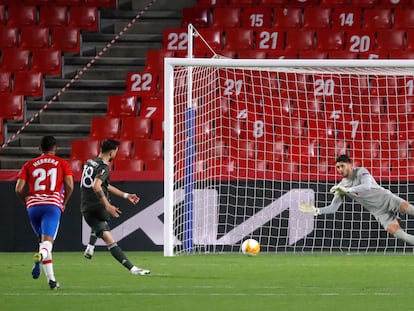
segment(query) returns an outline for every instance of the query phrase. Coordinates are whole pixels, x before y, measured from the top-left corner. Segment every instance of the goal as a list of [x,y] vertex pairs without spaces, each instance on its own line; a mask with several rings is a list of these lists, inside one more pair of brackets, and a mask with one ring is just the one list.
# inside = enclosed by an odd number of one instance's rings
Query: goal
[[[318,208],[328,205],[333,197],[328,190],[341,179],[335,170],[335,157],[340,154],[349,154],[355,166],[365,166],[381,185],[407,200],[414,202],[414,172],[412,148],[414,136],[413,60],[271,60],[166,58],[165,63],[165,108],[164,256],[199,253],[238,253],[244,239],[253,238],[260,242],[262,253],[293,252],[412,252],[412,248],[388,235],[376,220],[357,203],[347,199],[335,214],[315,217],[299,212],[298,207],[301,201],[313,201]],[[409,231],[414,229],[414,220],[401,214],[402,226]]]

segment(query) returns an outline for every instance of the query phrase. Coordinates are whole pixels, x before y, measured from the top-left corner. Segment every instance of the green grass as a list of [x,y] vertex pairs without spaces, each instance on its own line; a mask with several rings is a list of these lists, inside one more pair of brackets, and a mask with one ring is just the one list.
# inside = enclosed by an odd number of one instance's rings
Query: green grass
[[99,251],[91,261],[84,259],[81,253],[54,252],[55,273],[63,288],[57,291],[49,290],[43,274],[39,280],[31,279],[32,253],[0,253],[0,309],[5,311],[24,310],[92,310],[96,311],[163,310],[309,310],[352,310],[414,310],[414,257],[407,255],[403,256],[379,255],[269,255],[261,254],[256,257],[248,257],[240,254],[230,255],[202,255],[165,258],[161,253],[126,252],[132,261],[152,270],[152,274],[148,276],[133,276],[105,251]]

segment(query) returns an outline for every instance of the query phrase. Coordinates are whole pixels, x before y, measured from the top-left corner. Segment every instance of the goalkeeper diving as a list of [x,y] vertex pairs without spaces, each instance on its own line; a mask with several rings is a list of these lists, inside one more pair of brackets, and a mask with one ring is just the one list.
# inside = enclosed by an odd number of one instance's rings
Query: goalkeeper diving
[[316,208],[312,202],[301,202],[299,208],[300,211],[313,214],[313,215],[332,214],[336,212],[342,204],[345,196],[346,196],[356,201],[373,215],[381,224],[386,231],[397,238],[402,240],[409,244],[414,245],[414,236],[405,232],[401,227],[398,221],[398,213],[408,214],[414,216],[414,206],[407,201],[399,197],[387,189],[380,186],[366,168],[362,167],[353,167],[350,159],[348,155],[343,154],[336,157],[336,170],[343,178],[339,183],[331,188],[329,191],[335,195],[330,205],[322,208]]

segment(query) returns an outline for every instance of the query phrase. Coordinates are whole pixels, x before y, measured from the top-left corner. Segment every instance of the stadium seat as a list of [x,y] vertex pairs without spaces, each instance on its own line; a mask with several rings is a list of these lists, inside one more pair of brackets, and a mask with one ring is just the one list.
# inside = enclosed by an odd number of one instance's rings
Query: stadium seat
[[93,117],[91,123],[90,135],[90,139],[94,139],[99,140],[110,138],[114,139],[118,139],[120,137],[120,133],[121,123],[120,118],[114,117],[110,117],[107,116],[103,117]]
[[126,80],[126,94],[130,95],[141,96],[151,96],[156,94],[159,75],[158,73],[146,71],[141,72],[128,72]]
[[227,5],[227,0],[198,0],[197,2],[197,6],[202,7],[213,8],[218,7],[222,7]]
[[[222,33],[223,33],[222,29],[214,29],[208,28],[210,29],[202,29],[198,30],[200,35],[208,44],[214,51],[219,52],[222,50],[223,46],[222,37]],[[212,56],[210,49],[206,45],[200,38],[196,37],[194,40],[193,49],[194,55],[199,56],[203,55]]]
[[408,52],[408,50],[406,51],[391,51],[389,54],[389,58],[392,59],[414,59],[414,51],[410,50]]
[[137,98],[133,95],[127,95],[121,94],[119,95],[111,95],[108,97],[107,116],[114,117],[125,117],[136,116],[137,112]]
[[377,37],[376,52],[384,52],[397,51],[404,50],[405,35],[405,31],[403,30],[386,29],[382,29],[377,31]]
[[163,35],[163,50],[172,51],[176,52],[177,53],[183,53],[183,56],[187,54],[188,44],[188,30],[184,28],[180,28],[176,29],[168,29],[164,30]]
[[406,30],[414,28],[414,9],[412,8],[407,8],[401,9],[403,8],[398,8],[394,10],[394,20],[393,29],[399,29]]
[[114,161],[114,170],[129,171],[129,172],[144,171],[144,161],[139,159],[122,159],[116,158]]
[[151,119],[144,118],[138,117],[128,117],[122,119],[122,124],[121,139],[125,140],[146,139],[150,138],[151,134],[151,127],[152,129]]
[[153,160],[149,160],[145,161],[145,170],[148,171],[154,171],[163,172],[164,170],[164,159],[151,159]]
[[43,75],[41,72],[19,71],[14,73],[14,84],[13,93],[15,94],[28,96],[35,97],[41,97],[43,94]]
[[268,7],[279,7],[288,3],[288,1],[286,0],[258,0],[258,5]]
[[332,59],[356,59],[358,55],[359,54],[351,52],[345,51],[330,51],[328,54],[329,58]]
[[371,29],[375,30],[382,29],[389,29],[391,26],[392,21],[391,12],[391,8],[372,8],[370,9],[365,9],[363,15],[363,28],[366,29]]
[[39,49],[33,50],[32,55],[32,66],[31,70],[36,72],[40,72],[46,75],[56,76],[60,76],[62,73],[62,54],[60,50],[50,49]]
[[303,28],[312,29],[310,30],[325,29],[330,28],[331,24],[331,8],[316,6],[318,7],[306,7],[304,10],[303,24]]
[[238,60],[239,59],[264,59],[268,56],[267,55],[266,51],[260,50],[242,50],[236,52]]
[[83,30],[96,31],[98,30],[99,23],[99,19],[98,8],[96,7],[74,6],[70,6],[69,15],[69,24],[68,22],[69,27]]
[[352,30],[347,32],[345,44],[345,50],[350,52],[359,53],[370,52],[374,50],[375,44],[375,31],[359,30]]
[[267,8],[259,7],[248,7],[243,9],[241,15],[241,28],[270,28],[272,23],[272,11]]
[[88,6],[103,8],[115,8],[117,3],[117,0],[85,0],[85,4]]
[[212,27],[214,28],[225,29],[235,27],[240,27],[241,12],[240,8],[232,7],[218,7],[213,9],[213,14]]
[[0,71],[0,93],[10,93],[11,91],[11,73],[9,72]]
[[256,144],[254,141],[248,140],[242,140],[230,139],[229,148],[229,153],[230,157],[232,157],[237,161],[238,159],[247,160],[256,159],[257,155],[257,149]]
[[302,25],[302,10],[301,8],[293,7],[289,7],[285,8],[275,8],[274,10],[273,23],[273,28],[279,29],[296,28],[300,28]]
[[133,158],[136,159],[141,159],[145,161],[155,159],[162,159],[163,157],[163,142],[160,140],[134,140],[134,147]]
[[5,120],[23,120],[24,118],[24,96],[5,93],[0,93],[0,118],[4,119]]
[[83,0],[55,0],[56,3],[60,5],[75,6],[80,5],[85,1]]
[[211,23],[211,19],[210,10],[208,7],[187,7],[182,9],[182,16],[181,27],[183,28],[187,28],[190,23],[197,29],[200,28],[205,28],[209,27]]
[[348,5],[348,0],[320,0],[320,6],[324,7],[335,8],[339,7],[339,8],[343,7],[347,7]]
[[37,24],[37,9],[35,5],[15,4],[8,6],[8,18],[7,25],[20,27],[22,26],[33,25]]
[[256,5],[257,0],[228,0],[228,4],[229,6],[238,7],[251,7]]
[[4,25],[5,24],[7,19],[6,18],[6,9],[5,5],[0,5],[0,25]]
[[14,72],[19,71],[28,70],[30,65],[30,50],[25,49],[14,48],[16,49],[6,49],[2,51],[2,59],[1,70],[4,71]]
[[80,53],[80,30],[75,28],[61,27],[53,27],[51,30],[51,48],[59,50],[63,52],[74,53]]
[[76,159],[80,160],[84,162],[89,159],[94,158],[98,156],[100,151],[100,140],[87,139],[83,140],[73,139],[71,145],[70,159],[72,160]]
[[142,97],[141,100],[138,116],[151,119],[156,119],[163,120],[164,118],[164,114],[163,99],[156,98]]
[[116,158],[119,159],[120,159],[132,158],[133,142],[129,140],[121,140],[120,142],[120,146],[119,146]]
[[285,32],[270,28],[264,28],[255,30],[255,50],[265,50],[269,52],[272,51],[280,51],[284,50],[285,46],[284,47],[285,41]]
[[[406,32],[406,51],[394,51],[391,53],[397,53],[404,54],[404,52],[408,52],[409,56],[413,53],[414,53],[414,29],[411,29]],[[410,58],[412,57],[407,57]]]
[[328,57],[328,52],[324,51],[310,50],[306,51],[303,51],[299,53],[299,58],[302,59],[327,59]]
[[19,28],[17,27],[0,25],[0,49],[10,48],[14,48],[18,47],[19,43]]
[[151,139],[159,140],[163,140],[164,138],[164,121],[159,119],[152,119],[152,130]]
[[307,7],[312,6],[310,7],[315,7],[319,5],[319,0],[290,0],[288,4],[294,7]]
[[396,76],[391,75],[389,76],[378,76],[378,78],[374,79],[371,80],[371,84],[370,93],[382,96],[394,95],[399,94],[404,86],[404,81],[403,81],[399,78]]
[[39,9],[39,26],[49,27],[53,27],[62,26],[62,27],[67,26],[68,22],[68,7],[66,6],[48,5],[42,5]]
[[310,50],[314,49],[315,33],[313,30],[303,29],[290,29],[286,34],[286,45],[285,50],[289,51],[301,51]]
[[397,0],[399,1],[391,0],[379,0],[380,4],[380,6],[388,8],[410,8],[411,5],[412,7],[412,1],[410,0]]
[[362,9],[358,8],[346,6],[342,8],[340,7],[334,9],[332,13],[332,29],[337,30],[353,30],[360,29],[362,22]]
[[84,162],[82,160],[78,159],[71,159],[73,160],[68,160],[70,166],[72,171],[75,175],[79,175],[82,171],[83,170],[83,166]]
[[253,31],[254,30],[250,29],[230,28],[225,30],[225,36],[224,34],[225,40],[224,49],[237,51],[235,50],[248,50],[253,48]]
[[49,28],[41,26],[26,26],[21,28],[20,45],[21,48],[30,49],[49,48]]
[[323,29],[317,31],[316,48],[317,50],[322,51],[330,52],[333,51],[342,51],[344,48],[345,40],[345,36],[344,31],[340,30]]
[[361,59],[388,59],[389,57],[389,53],[386,51],[369,51],[367,52],[362,52],[358,53],[358,58]]
[[145,71],[151,72],[160,73],[164,71],[164,58],[167,57],[174,57],[174,51],[160,50],[147,50],[146,55]]
[[351,0],[350,3],[350,5],[354,7],[369,8],[377,7],[378,5],[379,0]]

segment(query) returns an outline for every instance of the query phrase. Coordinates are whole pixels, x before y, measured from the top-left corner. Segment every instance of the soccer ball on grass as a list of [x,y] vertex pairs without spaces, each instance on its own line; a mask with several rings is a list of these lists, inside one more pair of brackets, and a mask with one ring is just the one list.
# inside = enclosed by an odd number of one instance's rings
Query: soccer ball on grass
[[254,239],[246,239],[242,244],[242,250],[243,254],[246,254],[250,256],[254,256],[258,254],[260,251],[260,244]]

